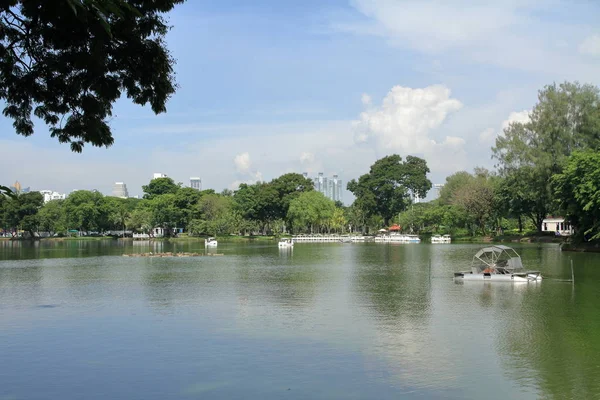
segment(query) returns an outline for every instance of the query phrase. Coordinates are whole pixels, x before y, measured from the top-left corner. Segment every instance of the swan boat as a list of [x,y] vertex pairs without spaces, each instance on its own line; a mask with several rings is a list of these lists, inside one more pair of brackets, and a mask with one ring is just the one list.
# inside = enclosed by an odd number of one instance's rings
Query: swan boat
[[278,244],[278,247],[281,248],[292,248],[294,245],[294,241],[291,239],[281,239]]
[[495,245],[480,249],[473,258],[471,266],[471,270],[466,271],[454,272],[454,280],[471,281],[492,281],[515,282],[522,282],[541,281],[542,277],[540,271],[528,271],[524,269],[520,256],[513,248],[502,245]]
[[208,237],[210,238],[205,239],[205,247],[217,247],[218,243],[216,239],[212,237]]

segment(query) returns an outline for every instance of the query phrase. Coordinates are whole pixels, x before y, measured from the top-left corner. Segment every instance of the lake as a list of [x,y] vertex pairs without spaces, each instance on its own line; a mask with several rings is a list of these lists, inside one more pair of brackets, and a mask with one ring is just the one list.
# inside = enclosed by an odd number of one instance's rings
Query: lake
[[[557,245],[515,245],[526,267],[543,271],[544,282],[524,284],[478,282],[454,283],[451,272],[468,267],[480,244],[297,244],[293,250],[278,249],[276,242],[218,243],[222,257],[170,258],[127,258],[122,253],[179,251],[204,252],[204,242],[46,241],[32,243],[0,241],[0,399],[469,399],[600,398],[600,254],[562,253]],[[570,259],[575,269],[575,283],[560,281],[571,277]]]

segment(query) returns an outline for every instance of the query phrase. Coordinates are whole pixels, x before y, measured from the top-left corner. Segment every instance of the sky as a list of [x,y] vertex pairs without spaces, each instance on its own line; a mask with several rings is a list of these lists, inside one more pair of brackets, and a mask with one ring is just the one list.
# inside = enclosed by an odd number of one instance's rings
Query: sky
[[[203,189],[234,189],[242,182],[268,181],[288,172],[338,174],[344,183],[367,172],[376,159],[392,154],[422,156],[428,163],[432,183],[443,183],[448,175],[479,166],[494,169],[491,147],[510,121],[526,121],[543,85],[570,81],[600,85],[600,3],[591,1],[467,0],[317,0],[188,1],[167,14],[172,27],[166,42],[177,62],[175,69],[179,89],[167,105],[167,113],[155,116],[149,108],[134,105],[125,98],[116,102],[111,126],[116,143],[108,148],[85,147],[79,155],[49,136],[48,128],[38,120],[33,136],[26,138],[15,134],[11,120],[0,116],[0,182],[9,185],[18,180],[24,187],[68,193],[76,189],[95,189],[110,195],[114,182],[126,182],[130,195],[142,195],[141,186],[148,183],[157,171],[189,186],[189,177],[201,177]],[[353,197],[346,190],[343,201],[348,205]]]

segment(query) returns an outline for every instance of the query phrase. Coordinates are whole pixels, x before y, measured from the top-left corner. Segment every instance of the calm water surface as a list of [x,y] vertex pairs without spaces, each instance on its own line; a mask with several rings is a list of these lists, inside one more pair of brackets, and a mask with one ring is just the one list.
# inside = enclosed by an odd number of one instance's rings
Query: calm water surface
[[[0,399],[413,399],[600,398],[600,255],[563,253],[554,245],[516,245],[527,267],[540,269],[548,279],[538,284],[453,283],[451,273],[468,265],[479,245],[297,244],[293,250],[278,249],[276,243],[220,243],[218,250],[224,257],[176,258],[125,258],[122,253],[153,251],[204,251],[203,242],[176,243],[100,241],[21,243],[0,241]],[[575,285],[558,280],[571,278],[570,257],[575,265]]]

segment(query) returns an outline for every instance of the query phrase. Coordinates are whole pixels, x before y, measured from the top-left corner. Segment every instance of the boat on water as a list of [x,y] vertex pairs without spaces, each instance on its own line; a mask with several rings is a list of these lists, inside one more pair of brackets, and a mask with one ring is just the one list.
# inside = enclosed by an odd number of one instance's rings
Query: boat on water
[[479,250],[473,258],[470,270],[466,271],[454,272],[454,280],[473,281],[490,281],[513,282],[534,282],[541,281],[542,277],[540,271],[529,271],[524,269],[520,256],[513,248],[503,245],[493,245]]
[[451,236],[447,234],[443,235],[432,235],[431,239],[431,243],[451,243]]
[[205,239],[205,247],[217,247],[218,243],[216,239],[212,237],[208,237],[210,238]]
[[278,244],[278,247],[281,248],[292,248],[294,245],[294,241],[291,239],[281,239]]

